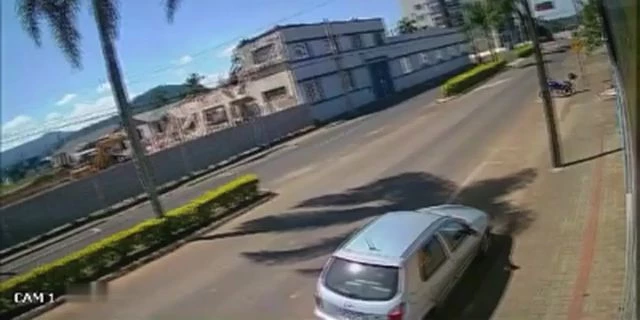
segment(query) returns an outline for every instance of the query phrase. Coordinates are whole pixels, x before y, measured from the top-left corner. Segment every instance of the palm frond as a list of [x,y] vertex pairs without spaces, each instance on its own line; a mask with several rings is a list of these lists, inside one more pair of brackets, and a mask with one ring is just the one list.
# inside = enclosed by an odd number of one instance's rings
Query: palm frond
[[81,57],[80,44],[81,36],[77,28],[77,14],[80,8],[79,4],[80,0],[40,0],[42,13],[47,20],[53,33],[54,39],[63,52],[69,62],[76,68],[81,68]]
[[39,0],[18,0],[16,3],[16,11],[20,21],[23,28],[37,45],[40,46],[41,44],[41,39],[40,20],[42,12],[41,1]]
[[93,0],[93,6],[94,14],[97,14],[100,18],[104,27],[106,32],[111,39],[116,39],[118,36],[119,11],[118,10],[119,4],[117,0]]
[[181,0],[166,0],[165,7],[168,22],[171,23],[173,22],[177,9],[181,2]]

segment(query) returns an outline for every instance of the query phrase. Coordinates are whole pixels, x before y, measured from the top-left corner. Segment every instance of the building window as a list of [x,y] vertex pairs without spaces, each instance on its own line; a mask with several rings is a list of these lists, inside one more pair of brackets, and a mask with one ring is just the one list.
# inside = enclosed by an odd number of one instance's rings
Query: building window
[[342,75],[343,87],[348,90],[353,90],[355,87],[355,82],[351,71],[344,71]]
[[452,46],[448,48],[449,54],[451,57],[455,57],[459,55],[458,54],[457,50],[455,46]]
[[292,47],[293,58],[295,59],[299,59],[306,58],[310,56],[307,44],[305,43],[301,43],[297,44],[294,44]]
[[376,46],[384,45],[383,34],[382,32],[377,32],[375,33],[374,34],[374,42]]
[[423,65],[430,65],[430,58],[428,53],[424,52],[423,52],[419,54],[421,63]]
[[404,57],[400,59],[400,62],[403,74],[405,74],[409,73],[413,71],[410,59],[409,57]]
[[363,43],[360,34],[353,34],[355,35],[351,35],[351,41],[353,49],[359,49],[363,48]]
[[423,9],[423,5],[421,4],[415,4],[414,7],[415,10],[421,10]]
[[216,125],[221,124],[227,122],[226,112],[225,114],[224,106],[220,105],[215,107],[204,110],[204,117],[207,124],[208,125]]
[[332,40],[326,39],[324,40],[324,44],[325,48],[328,53],[334,53],[335,51],[340,49],[338,36],[336,36],[334,35]]
[[318,80],[309,80],[311,81],[304,82],[302,85],[303,89],[307,102],[311,103],[319,101],[323,99],[324,95],[321,84]]
[[155,128],[156,132],[161,133],[165,132],[164,131],[164,129],[162,123],[158,122],[155,123]]
[[274,44],[270,44],[268,45],[267,45],[257,49],[252,53],[253,57],[253,62],[256,64],[260,64],[268,61],[272,56],[275,50],[275,46]]
[[426,16],[425,14],[421,14],[416,16],[416,20],[421,21],[425,20]]

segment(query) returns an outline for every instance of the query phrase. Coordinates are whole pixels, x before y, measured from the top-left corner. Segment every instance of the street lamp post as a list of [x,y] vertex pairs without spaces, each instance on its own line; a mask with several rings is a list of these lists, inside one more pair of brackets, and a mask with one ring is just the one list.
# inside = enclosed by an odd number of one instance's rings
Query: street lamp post
[[531,9],[527,0],[521,0],[521,4],[525,12],[525,21],[533,46],[536,63],[539,85],[543,103],[543,107],[548,135],[552,167],[554,168],[558,168],[562,166],[562,159],[560,149],[560,143],[557,128],[555,114],[553,106],[553,102],[547,84],[547,75],[542,53],[539,42]]

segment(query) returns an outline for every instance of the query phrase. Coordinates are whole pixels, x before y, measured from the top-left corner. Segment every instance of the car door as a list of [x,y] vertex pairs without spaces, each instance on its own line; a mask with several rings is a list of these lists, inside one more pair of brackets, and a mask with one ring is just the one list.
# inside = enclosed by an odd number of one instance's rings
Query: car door
[[476,255],[480,242],[480,237],[469,232],[469,228],[463,222],[452,219],[443,224],[439,229],[437,233],[444,240],[450,255],[454,271],[453,277],[446,288],[443,291],[445,296],[454,287],[457,282],[463,275],[468,266],[472,263]]
[[418,252],[420,269],[420,279],[425,287],[424,289],[428,298],[425,303],[437,303],[441,301],[441,297],[444,293],[455,272],[454,266],[443,241],[439,236],[435,235],[425,242],[425,243]]

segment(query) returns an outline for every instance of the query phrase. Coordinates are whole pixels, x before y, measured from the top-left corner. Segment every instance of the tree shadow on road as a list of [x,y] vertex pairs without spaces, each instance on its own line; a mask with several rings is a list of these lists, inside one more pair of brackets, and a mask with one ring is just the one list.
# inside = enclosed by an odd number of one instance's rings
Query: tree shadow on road
[[[292,232],[339,226],[343,224],[342,233],[335,235],[335,231],[320,240],[308,242],[303,236],[295,248],[265,248],[261,250],[240,253],[246,258],[256,263],[268,265],[286,265],[309,261],[329,255],[358,227],[350,224],[360,225],[371,218],[393,210],[408,210],[446,203],[454,194],[458,194],[452,202],[478,208],[490,214],[493,226],[502,230],[500,235],[495,235],[488,257],[478,262],[454,289],[442,310],[447,319],[471,318],[467,315],[473,315],[475,319],[484,319],[490,316],[500,300],[515,267],[510,261],[512,236],[527,228],[535,218],[532,212],[514,204],[507,199],[510,194],[527,186],[535,180],[537,173],[532,169],[525,169],[502,177],[478,181],[460,189],[454,182],[428,173],[410,172],[384,178],[365,185],[337,193],[324,195],[302,201],[288,212],[255,219],[245,222],[236,230],[202,238],[208,240],[274,232]],[[297,269],[298,273],[304,276],[316,277],[322,269],[319,265],[309,268]]]

